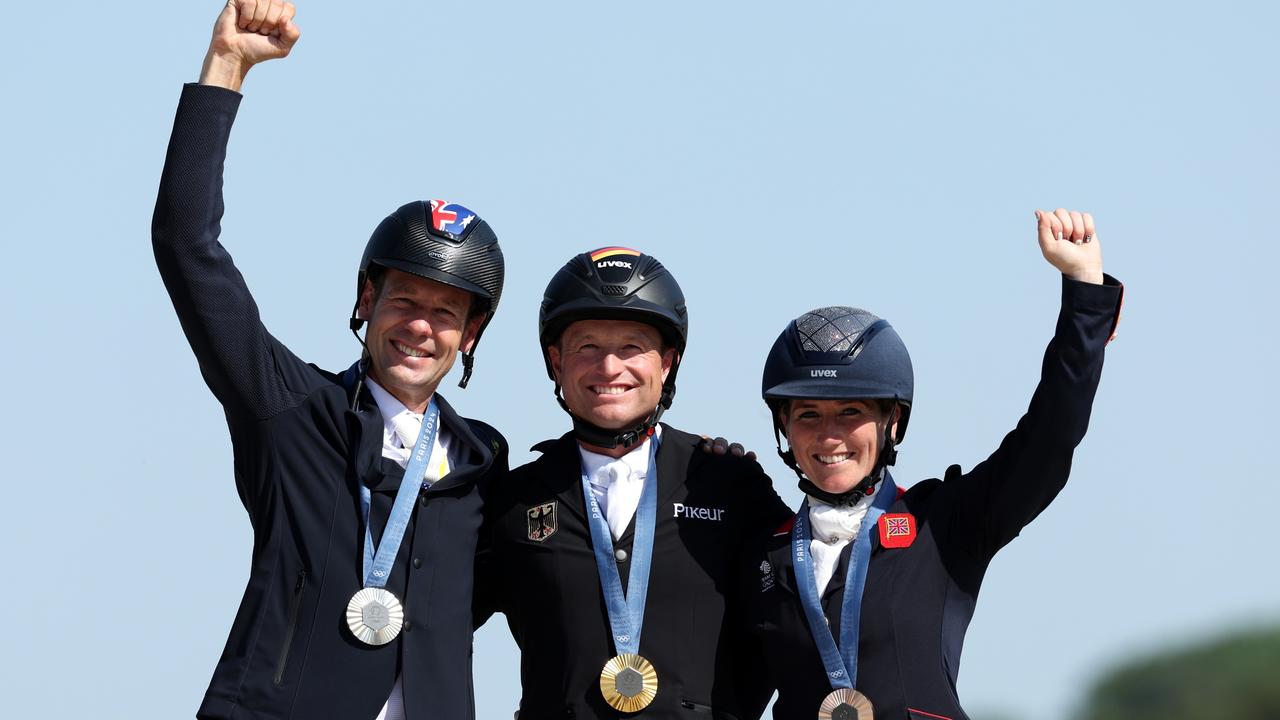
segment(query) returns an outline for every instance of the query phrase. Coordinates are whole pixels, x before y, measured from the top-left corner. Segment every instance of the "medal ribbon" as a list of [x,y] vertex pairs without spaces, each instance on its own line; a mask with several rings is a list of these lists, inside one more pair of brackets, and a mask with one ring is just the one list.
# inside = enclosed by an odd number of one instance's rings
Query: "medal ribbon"
[[428,405],[418,437],[407,465],[380,543],[375,550],[370,523],[371,491],[364,483],[360,483],[361,504],[365,533],[363,560],[364,587],[382,588],[386,586],[391,569],[409,523],[420,484],[425,485],[423,478],[431,456],[439,425],[439,410],[433,398]]
[[812,539],[808,499],[804,500],[797,514],[792,531],[792,555],[802,604],[811,633],[817,647],[832,688],[854,688],[857,677],[861,606],[872,546],[872,535],[879,519],[896,500],[898,490],[887,471],[885,477],[855,536],[847,571],[840,618],[840,641],[838,647],[827,623],[818,592],[810,546]]
[[589,507],[588,518],[595,557],[616,651],[620,654],[637,654],[639,645],[649,578],[656,522],[657,500],[657,476],[656,455],[659,443],[658,437],[650,437],[650,462],[636,514],[636,521],[627,594],[623,592],[614,553],[610,529],[590,487],[588,476],[584,473],[582,477],[583,493]]

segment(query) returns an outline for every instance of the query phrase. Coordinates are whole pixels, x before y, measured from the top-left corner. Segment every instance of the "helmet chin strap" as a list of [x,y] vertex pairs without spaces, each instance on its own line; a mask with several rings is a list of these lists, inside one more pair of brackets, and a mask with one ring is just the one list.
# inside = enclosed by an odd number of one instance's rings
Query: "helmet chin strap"
[[571,416],[575,436],[579,441],[595,446],[610,449],[618,447],[629,448],[642,442],[653,435],[656,427],[664,411],[670,407],[675,389],[664,385],[660,403],[649,416],[635,427],[624,431],[600,427],[580,417],[571,410],[561,395],[560,387],[557,382],[553,390],[559,405]]
[[822,489],[805,476],[798,464],[792,449],[782,450],[778,425],[775,423],[775,439],[778,445],[778,453],[783,462],[795,472],[799,479],[798,485],[802,492],[830,505],[838,507],[851,506],[872,493],[877,484],[883,479],[887,467],[895,464],[897,452],[891,434],[891,424],[886,425],[884,436],[884,444],[870,473],[852,488],[841,493],[833,493]]
[[352,333],[362,348],[361,358],[358,364],[359,370],[358,374],[351,389],[350,409],[354,411],[358,409],[358,399],[364,387],[368,369],[368,363],[370,357],[365,339],[360,336],[359,331],[365,321],[357,316],[358,302],[352,311],[352,315],[349,321],[349,327]]

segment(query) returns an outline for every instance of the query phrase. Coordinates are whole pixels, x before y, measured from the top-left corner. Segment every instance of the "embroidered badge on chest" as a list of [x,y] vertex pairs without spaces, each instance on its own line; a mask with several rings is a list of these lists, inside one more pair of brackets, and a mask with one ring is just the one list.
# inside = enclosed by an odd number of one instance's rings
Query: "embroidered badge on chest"
[[771,563],[766,559],[760,564],[759,569],[761,573],[761,593],[766,592],[770,590],[774,587],[775,581],[774,569]]
[[527,510],[528,538],[533,541],[543,542],[557,531],[557,501],[546,503],[532,507]]
[[915,517],[908,513],[883,514],[878,522],[878,527],[881,545],[886,548],[903,548],[908,547],[914,542],[917,532]]

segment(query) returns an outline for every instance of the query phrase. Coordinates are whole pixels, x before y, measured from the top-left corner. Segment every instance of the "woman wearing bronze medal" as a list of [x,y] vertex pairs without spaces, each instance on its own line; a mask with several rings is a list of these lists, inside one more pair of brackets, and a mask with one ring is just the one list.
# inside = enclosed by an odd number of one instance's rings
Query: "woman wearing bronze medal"
[[1062,303],[1055,334],[1045,353],[1040,380],[1025,414],[992,455],[966,473],[954,464],[939,478],[899,488],[888,471],[906,432],[914,401],[914,377],[905,344],[887,321],[852,307],[822,307],[793,320],[775,342],[764,367],[762,394],[771,411],[782,458],[797,474],[806,497],[795,518],[761,541],[744,573],[750,627],[765,646],[771,680],[779,694],[773,710],[776,720],[962,719],[966,716],[954,691],[963,640],[988,562],[1051,502],[1067,481],[1074,449],[1085,433],[1107,343],[1117,323],[1122,287],[1105,275],[1091,215],[1061,210],[1037,213],[1039,243],[1045,259],[1062,273]]

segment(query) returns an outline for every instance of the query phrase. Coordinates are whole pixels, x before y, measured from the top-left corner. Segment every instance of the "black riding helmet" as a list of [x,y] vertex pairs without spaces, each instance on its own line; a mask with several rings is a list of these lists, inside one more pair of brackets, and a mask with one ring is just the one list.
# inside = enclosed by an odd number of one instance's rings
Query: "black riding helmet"
[[[556,383],[553,391],[559,403],[572,418],[576,435],[581,440],[600,447],[630,446],[649,436],[663,413],[673,402],[677,371],[686,346],[688,330],[688,319],[684,296],[676,280],[657,259],[632,249],[620,247],[606,247],[575,256],[553,276],[546,289],[539,313],[539,339],[548,375]],[[552,367],[548,348],[558,341],[565,328],[573,322],[587,319],[613,319],[643,322],[656,328],[669,346],[675,348],[675,357],[665,382],[659,404],[650,415],[636,427],[622,431],[601,428],[573,414],[564,401]]]
[[[799,477],[802,491],[835,505],[851,504],[870,493],[883,476],[884,469],[896,461],[896,446],[905,436],[913,399],[914,382],[911,361],[904,343],[888,322],[864,310],[841,306],[817,308],[791,321],[775,342],[765,363],[762,382],[762,395],[772,414],[779,456]],[[851,490],[838,495],[821,490],[802,474],[791,449],[782,451],[780,411],[785,402],[793,399],[863,400],[868,399],[890,400],[900,408],[896,435],[891,436],[887,427],[883,445],[871,474]]]
[[478,299],[474,308],[485,315],[471,349],[462,353],[464,371],[459,386],[465,388],[472,373],[474,352],[499,303],[504,279],[504,259],[496,235],[487,223],[472,211],[460,205],[441,200],[411,202],[400,207],[377,226],[367,244],[359,266],[355,304],[349,326],[355,333],[365,321],[356,317],[360,296],[371,268],[377,266],[395,269],[466,290]]

